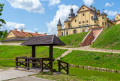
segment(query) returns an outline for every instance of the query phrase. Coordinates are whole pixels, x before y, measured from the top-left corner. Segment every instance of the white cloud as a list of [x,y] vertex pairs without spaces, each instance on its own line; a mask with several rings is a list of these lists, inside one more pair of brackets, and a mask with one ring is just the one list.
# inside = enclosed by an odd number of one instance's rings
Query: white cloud
[[90,5],[94,4],[94,0],[83,0],[84,4],[88,6],[92,6]]
[[110,7],[114,6],[114,3],[109,4],[111,3],[107,3],[106,2],[105,7]]
[[49,6],[52,6],[60,3],[60,0],[49,0]]
[[34,28],[34,29],[37,33],[38,29],[38,28]]
[[[58,7],[58,11],[57,9],[56,14],[51,22],[47,23],[48,31],[50,34],[56,34],[57,30],[57,24],[60,17],[62,23],[63,25],[63,23],[66,19],[68,16],[70,12],[71,5],[59,5]],[[74,10],[75,13],[78,9],[78,6],[74,5],[72,6]]]
[[16,29],[14,28],[21,29],[25,29],[25,24],[23,24],[12,22],[6,22],[6,24],[3,24],[3,25],[0,30],[4,31],[5,30],[9,30],[7,31],[11,30]]
[[30,12],[39,13],[44,13],[44,9],[42,5],[39,0],[7,0],[13,8],[17,8],[26,10]]
[[103,11],[109,15],[107,16],[115,16],[115,15],[119,13],[116,11],[109,10],[111,11],[108,10]]

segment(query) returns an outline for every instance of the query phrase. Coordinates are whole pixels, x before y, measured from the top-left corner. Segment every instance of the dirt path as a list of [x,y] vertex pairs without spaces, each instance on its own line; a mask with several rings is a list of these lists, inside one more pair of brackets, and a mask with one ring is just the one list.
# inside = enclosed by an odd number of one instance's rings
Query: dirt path
[[102,49],[92,48],[89,46],[83,46],[85,47],[74,48],[70,48],[58,47],[54,47],[56,48],[63,49],[67,49],[72,51],[73,50],[77,50],[90,51],[102,52],[113,53],[120,53],[120,50],[114,50]]

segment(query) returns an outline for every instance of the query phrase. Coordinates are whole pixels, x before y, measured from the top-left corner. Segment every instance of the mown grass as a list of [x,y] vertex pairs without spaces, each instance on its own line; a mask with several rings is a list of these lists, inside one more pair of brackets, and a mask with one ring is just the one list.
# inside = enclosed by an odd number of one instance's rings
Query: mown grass
[[65,36],[60,37],[61,40],[67,45],[71,46],[78,47],[79,45],[87,34],[89,32],[81,32],[83,33],[79,33]]
[[79,51],[75,50],[73,51],[64,57],[60,59],[71,64],[77,65],[90,66],[97,67],[106,68],[120,70],[120,54],[106,53],[101,52],[97,52],[83,51]]
[[63,74],[54,75],[44,74],[43,75],[39,74],[35,75],[38,77],[47,79],[51,80],[60,81],[119,81],[120,79],[120,75],[117,73],[104,72],[92,70],[83,69],[77,68],[70,68],[70,74],[69,75]]
[[[105,28],[105,29],[100,35],[95,42],[94,45],[95,48],[110,49],[116,50],[120,50],[120,23],[119,25],[115,25],[110,27]],[[91,47],[92,47],[92,46],[91,45]]]
[[[30,57],[32,56],[32,47],[24,46],[8,46],[2,45],[4,46],[0,45],[0,67],[4,67],[2,66],[7,67],[15,66],[15,60],[14,59],[17,57],[25,56]],[[49,48],[48,47],[44,47],[40,46],[42,47],[36,47],[36,57],[39,58],[45,58],[49,57]],[[54,59],[60,56],[62,56],[60,55],[66,51],[66,50],[54,48],[53,51],[53,57]],[[12,58],[13,60],[11,60]]]

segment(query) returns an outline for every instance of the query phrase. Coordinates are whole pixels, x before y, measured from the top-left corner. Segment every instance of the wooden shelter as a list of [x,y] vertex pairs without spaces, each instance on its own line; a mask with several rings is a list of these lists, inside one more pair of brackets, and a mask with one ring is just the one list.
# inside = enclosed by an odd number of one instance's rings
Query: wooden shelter
[[[33,65],[32,63],[33,68],[35,65],[35,61],[40,60],[41,60],[40,58],[37,58],[35,59],[35,48],[37,46],[49,46],[49,58],[46,58],[49,59],[49,67],[52,72],[53,70],[53,60],[54,62],[53,55],[53,46],[60,46],[65,45],[59,38],[54,35],[48,35],[44,36],[32,37],[27,40],[20,45],[28,46],[32,46],[32,58],[29,58],[27,59],[27,57],[25,62],[24,61],[25,65],[26,66],[30,66],[25,64],[27,63],[31,63],[27,61],[28,60],[29,60],[34,59],[34,60],[32,60]],[[16,66],[18,66],[18,61],[19,63],[18,59],[18,57],[16,61]],[[42,66],[41,66],[43,69],[43,64],[43,62],[42,62],[41,62]],[[44,58],[41,59],[43,60],[41,61],[45,60],[47,59]],[[47,66],[46,64],[45,66]],[[43,70],[42,68],[42,72]]]

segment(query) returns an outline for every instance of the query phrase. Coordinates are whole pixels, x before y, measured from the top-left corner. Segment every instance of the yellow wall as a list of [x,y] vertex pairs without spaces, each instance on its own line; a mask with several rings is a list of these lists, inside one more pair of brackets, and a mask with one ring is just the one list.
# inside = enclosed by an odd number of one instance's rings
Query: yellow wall
[[11,32],[10,32],[7,37],[7,39],[11,38],[15,38],[15,35]]
[[116,24],[120,24],[120,20],[116,22]]
[[120,15],[117,14],[115,18],[116,22],[118,20],[120,20]]
[[33,37],[31,36],[33,35],[29,34],[24,37]]

